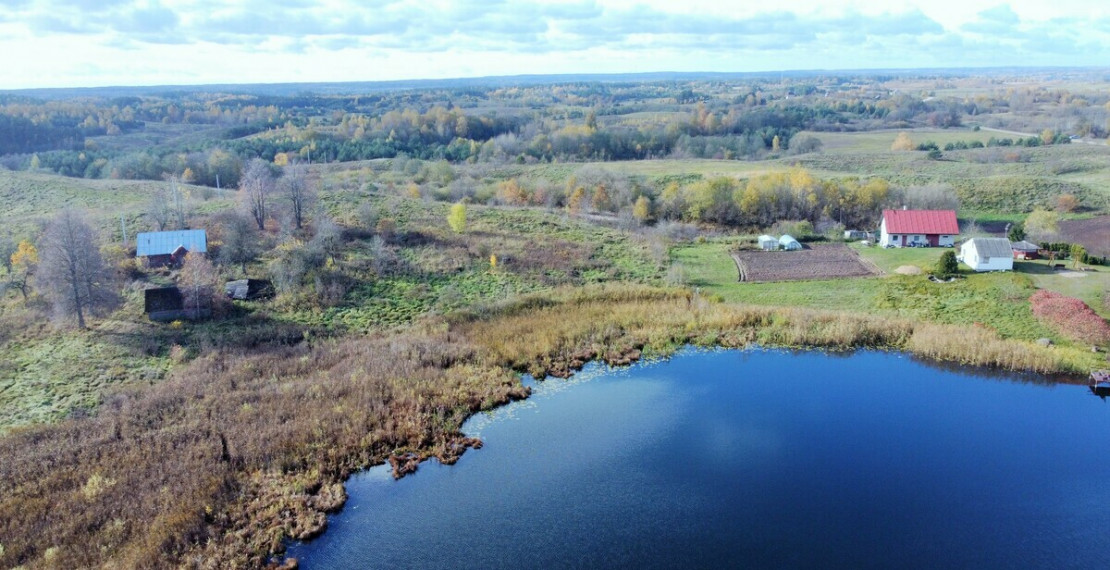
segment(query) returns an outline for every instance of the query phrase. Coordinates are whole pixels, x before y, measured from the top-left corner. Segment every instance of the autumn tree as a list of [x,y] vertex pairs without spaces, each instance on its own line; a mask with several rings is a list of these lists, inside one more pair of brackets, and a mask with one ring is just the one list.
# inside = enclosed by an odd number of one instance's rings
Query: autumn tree
[[467,220],[467,215],[466,204],[462,201],[461,201],[451,206],[447,221],[452,230],[457,233],[462,233],[466,230]]
[[650,199],[643,195],[640,195],[637,199],[633,206],[632,214],[639,224],[644,224],[650,220],[651,214],[651,204]]
[[584,187],[579,186],[572,192],[567,201],[566,207],[568,214],[575,215],[581,213],[585,202],[585,191]]
[[1078,198],[1073,194],[1062,194],[1056,198],[1056,211],[1063,213],[1070,213],[1076,211],[1080,205]]
[[9,281],[12,287],[19,289],[25,301],[28,296],[28,288],[30,276],[38,265],[39,259],[38,251],[30,241],[22,240],[8,259]]
[[294,161],[283,168],[283,173],[277,184],[279,192],[289,207],[289,214],[296,229],[301,230],[307,212],[315,201],[316,195],[315,187],[309,182],[307,174],[307,167],[299,162]]
[[254,221],[260,231],[265,229],[265,223],[269,216],[270,199],[274,189],[274,181],[268,164],[260,159],[252,159],[245,168],[242,174],[239,185],[240,197],[244,209]]
[[1025,232],[1030,236],[1039,241],[1050,241],[1058,233],[1059,227],[1059,215],[1054,212],[1038,208],[1028,215],[1024,223]]
[[182,293],[184,308],[191,318],[199,318],[203,313],[211,310],[213,306],[213,301],[217,290],[218,272],[209,259],[202,253],[192,252],[187,255],[178,275],[178,285]]
[[86,328],[86,315],[100,315],[111,309],[118,300],[112,284],[112,275],[102,258],[97,245],[97,237],[93,229],[76,212],[66,209],[55,216],[48,226],[41,240],[41,260],[37,278],[38,288],[44,292],[59,320],[67,320],[75,318],[80,328]]
[[1087,256],[1086,248],[1079,244],[1072,244],[1070,247],[1069,253],[1073,261],[1073,268],[1078,268]]
[[910,151],[915,150],[916,146],[907,132],[903,131],[898,134],[891,147],[891,150],[902,151]]
[[604,184],[597,186],[593,193],[591,202],[594,210],[600,212],[611,211],[613,205],[612,200]]

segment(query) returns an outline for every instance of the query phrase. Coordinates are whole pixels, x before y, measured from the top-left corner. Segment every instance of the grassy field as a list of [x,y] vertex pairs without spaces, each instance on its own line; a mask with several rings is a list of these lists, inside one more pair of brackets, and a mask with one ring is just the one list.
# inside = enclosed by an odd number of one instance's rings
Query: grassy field
[[875,153],[890,152],[892,145],[899,133],[907,132],[915,144],[921,144],[930,141],[937,143],[942,149],[946,143],[979,141],[985,143],[992,137],[1000,138],[999,134],[982,131],[974,131],[969,128],[952,128],[950,129],[920,129],[886,130],[846,133],[816,132],[803,131],[800,136],[813,136],[822,142],[822,150],[826,152],[839,153]]
[[[0,212],[0,232],[22,237],[33,233],[56,212],[64,208],[74,208],[83,211],[101,231],[118,239],[120,232],[119,216],[122,212],[127,220],[130,234],[154,229],[143,214],[154,192],[166,184],[150,181],[96,180],[63,177],[44,173],[17,172],[0,169],[0,202],[5,206]],[[216,210],[230,207],[233,202],[234,192],[184,185],[185,192],[198,209]],[[205,195],[212,195],[210,199],[204,200]]]

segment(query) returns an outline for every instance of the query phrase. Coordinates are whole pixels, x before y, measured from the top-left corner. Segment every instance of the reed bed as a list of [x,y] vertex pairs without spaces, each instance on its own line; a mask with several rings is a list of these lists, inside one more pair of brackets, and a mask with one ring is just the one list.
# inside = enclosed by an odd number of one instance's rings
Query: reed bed
[[256,568],[275,562],[287,539],[310,537],[324,529],[327,513],[343,505],[343,480],[354,471],[389,461],[399,476],[431,456],[449,463],[478,441],[465,438],[459,431],[467,416],[528,395],[515,372],[565,376],[593,358],[621,365],[645,356],[666,355],[686,344],[738,347],[752,344],[840,349],[874,347],[904,350],[933,359],[1005,369],[1044,372],[1085,372],[1093,362],[1090,352],[1005,339],[986,328],[929,324],[857,314],[728,305],[682,290],[629,285],[560,290],[424,321],[399,333],[243,349],[220,347],[183,366],[162,384],[115,393],[91,417],[13,430],[0,443],[0,567],[135,567]]

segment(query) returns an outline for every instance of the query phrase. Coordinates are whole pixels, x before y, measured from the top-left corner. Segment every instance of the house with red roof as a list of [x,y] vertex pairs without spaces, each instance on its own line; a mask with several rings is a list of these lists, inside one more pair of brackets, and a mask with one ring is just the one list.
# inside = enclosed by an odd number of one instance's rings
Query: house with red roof
[[885,247],[953,247],[959,231],[955,210],[903,210],[884,210],[880,230],[880,246]]

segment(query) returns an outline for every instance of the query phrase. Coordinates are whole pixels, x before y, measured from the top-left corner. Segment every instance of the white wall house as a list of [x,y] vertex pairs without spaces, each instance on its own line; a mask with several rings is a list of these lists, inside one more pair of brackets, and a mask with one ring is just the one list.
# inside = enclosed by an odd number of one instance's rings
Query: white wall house
[[1013,253],[1009,240],[1005,238],[974,238],[962,243],[958,259],[976,272],[996,271],[1009,271],[1013,269]]
[[952,247],[959,232],[955,211],[951,210],[884,210],[880,228],[880,247]]

